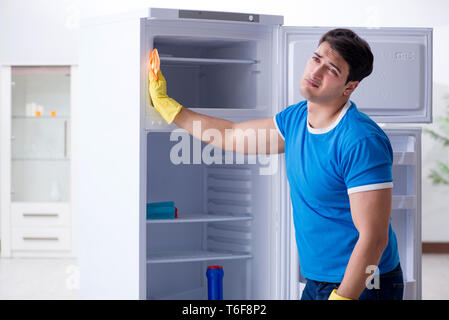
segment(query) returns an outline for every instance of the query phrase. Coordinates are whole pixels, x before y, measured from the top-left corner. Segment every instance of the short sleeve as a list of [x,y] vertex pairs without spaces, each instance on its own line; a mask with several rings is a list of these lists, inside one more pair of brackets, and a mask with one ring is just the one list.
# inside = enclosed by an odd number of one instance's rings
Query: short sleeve
[[285,140],[294,129],[296,127],[304,113],[304,110],[307,110],[307,102],[306,100],[294,105],[289,106],[274,116],[273,119],[276,129],[283,139]]
[[389,188],[393,187],[392,171],[393,153],[389,139],[379,135],[371,135],[360,140],[350,146],[343,155],[342,160],[342,173],[347,189],[348,194],[365,191]]
[[282,112],[281,112],[277,114],[273,117],[273,119],[276,129],[283,139],[285,140],[285,134],[283,122],[284,120],[282,116]]

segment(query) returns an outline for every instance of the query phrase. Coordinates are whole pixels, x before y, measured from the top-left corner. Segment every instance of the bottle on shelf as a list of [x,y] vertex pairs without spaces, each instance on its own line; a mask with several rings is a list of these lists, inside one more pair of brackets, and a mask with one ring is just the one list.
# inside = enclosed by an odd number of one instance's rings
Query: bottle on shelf
[[223,267],[218,265],[214,265],[216,266],[208,266],[206,273],[207,278],[208,282],[207,281],[208,289],[208,300],[223,300],[223,275],[224,277]]
[[27,103],[25,107],[25,115],[28,117],[39,117],[43,115],[44,113],[44,107],[35,103],[36,102],[30,102],[32,103]]

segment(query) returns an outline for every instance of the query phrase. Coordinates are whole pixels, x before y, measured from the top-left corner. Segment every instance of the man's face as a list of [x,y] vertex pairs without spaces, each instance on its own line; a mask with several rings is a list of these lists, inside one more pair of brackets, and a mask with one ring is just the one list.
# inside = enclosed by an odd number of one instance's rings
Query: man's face
[[304,72],[300,82],[300,91],[303,97],[308,100],[315,103],[326,104],[339,100],[344,96],[348,98],[350,94],[358,86],[358,81],[351,81],[345,84],[349,73],[349,65],[338,53],[331,48],[327,41],[321,43],[317,49],[312,55],[306,64]]

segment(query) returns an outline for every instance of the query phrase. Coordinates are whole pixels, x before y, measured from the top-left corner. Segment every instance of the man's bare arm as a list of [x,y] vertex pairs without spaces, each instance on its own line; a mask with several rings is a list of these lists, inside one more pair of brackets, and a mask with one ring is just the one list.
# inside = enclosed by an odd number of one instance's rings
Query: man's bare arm
[[369,265],[377,266],[384,250],[388,243],[388,235],[392,198],[392,188],[384,189],[354,193],[349,195],[350,201],[351,214],[355,226],[359,232],[359,238],[353,251],[347,266],[343,280],[338,289],[337,293],[341,296],[354,299],[358,299],[365,288],[366,279],[372,274],[366,272]]
[[[284,140],[277,131],[272,117],[242,122],[238,123],[197,113],[184,107],[181,110],[174,120],[177,126],[183,129],[196,138],[220,148],[224,150],[247,154],[275,154],[284,152]],[[217,140],[217,134],[221,137]]]

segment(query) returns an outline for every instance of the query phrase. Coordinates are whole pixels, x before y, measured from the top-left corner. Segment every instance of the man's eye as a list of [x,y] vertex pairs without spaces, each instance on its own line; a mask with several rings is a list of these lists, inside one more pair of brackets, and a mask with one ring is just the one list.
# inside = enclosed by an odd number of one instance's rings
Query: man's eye
[[334,75],[338,75],[337,74],[335,70],[331,68],[328,68],[328,70],[330,70]]
[[313,55],[312,60],[317,61],[318,61],[320,60],[316,57],[314,56]]

